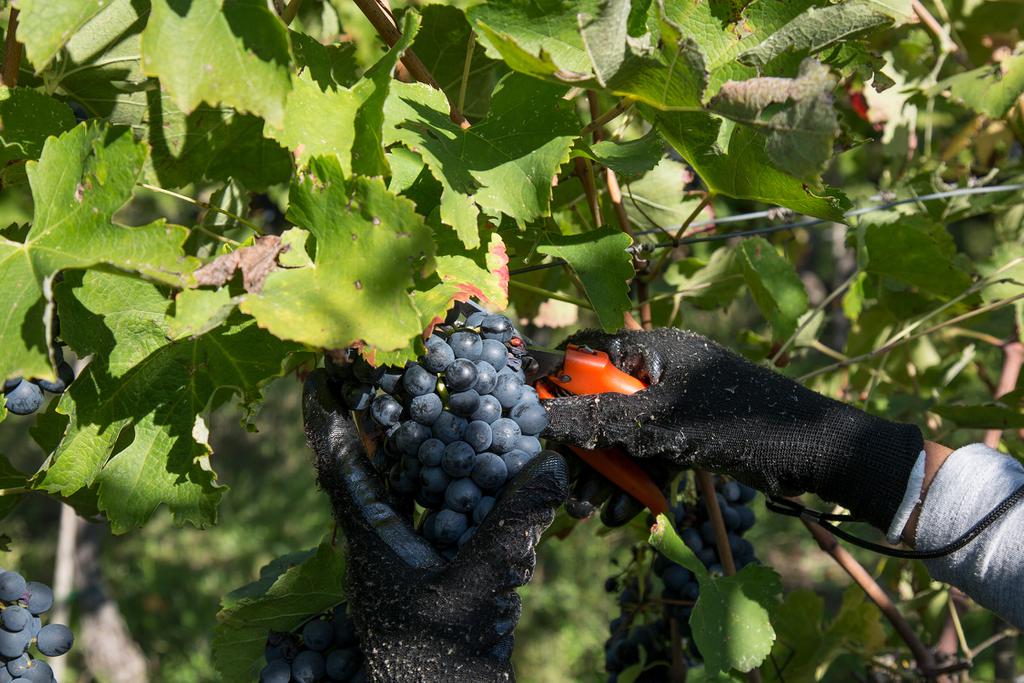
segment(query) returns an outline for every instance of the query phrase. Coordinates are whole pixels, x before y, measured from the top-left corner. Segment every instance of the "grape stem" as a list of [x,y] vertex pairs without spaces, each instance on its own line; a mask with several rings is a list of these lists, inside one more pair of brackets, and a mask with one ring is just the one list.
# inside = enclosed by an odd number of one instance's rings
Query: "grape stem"
[[290,25],[296,16],[302,4],[303,0],[290,0],[290,1],[281,14],[281,19],[286,26]]
[[[202,209],[216,212],[226,216],[251,229],[258,234],[264,234],[263,229],[251,222],[227,210],[209,203],[166,189],[146,183],[139,182],[138,186],[151,191],[169,196],[192,204]],[[195,228],[218,240],[237,245],[237,242],[211,232],[198,224]]]
[[14,495],[20,495],[25,494],[31,492],[31,489],[24,487],[11,487],[13,488],[0,489],[0,497]]
[[462,78],[458,94],[457,107],[458,111],[464,111],[465,98],[471,69],[472,59],[476,43],[474,30],[470,29],[467,41],[466,53],[463,67]]
[[4,59],[2,73],[2,84],[13,89],[17,84],[19,71],[23,53],[22,46],[17,40],[16,33],[17,33],[19,10],[12,7],[10,11],[6,37],[5,42]]
[[550,299],[561,301],[589,310],[594,310],[593,306],[589,301],[552,291],[539,287],[525,283],[513,280],[509,280],[509,285],[519,289],[544,296]]
[[607,124],[632,107],[633,101],[629,98],[622,98],[616,105],[606,112],[591,121],[591,123],[581,130],[580,137],[585,137]]

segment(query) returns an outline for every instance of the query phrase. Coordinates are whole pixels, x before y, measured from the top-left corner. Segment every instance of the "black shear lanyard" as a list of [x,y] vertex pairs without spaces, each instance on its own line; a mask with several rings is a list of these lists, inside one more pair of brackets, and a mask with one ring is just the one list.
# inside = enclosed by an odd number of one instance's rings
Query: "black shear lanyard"
[[985,516],[955,540],[937,549],[925,551],[904,550],[867,541],[843,530],[833,522],[863,521],[852,515],[843,515],[826,513],[809,509],[799,503],[783,498],[769,496],[766,502],[766,507],[776,513],[810,520],[829,530],[834,535],[850,543],[869,550],[892,557],[908,559],[934,559],[952,554],[966,546],[1024,498],[1024,485],[1022,485],[994,508]]

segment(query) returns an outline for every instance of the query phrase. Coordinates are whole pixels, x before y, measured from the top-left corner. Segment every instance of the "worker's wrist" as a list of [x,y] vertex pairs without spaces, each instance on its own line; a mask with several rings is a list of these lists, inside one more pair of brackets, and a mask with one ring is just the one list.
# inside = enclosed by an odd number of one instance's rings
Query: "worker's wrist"
[[[896,537],[901,538],[906,545],[914,546],[918,522],[928,490],[939,470],[954,450],[935,442],[925,441],[923,452],[923,466],[919,489],[916,481],[912,478],[908,485],[908,497],[916,493],[916,499],[910,515],[901,531],[896,533]],[[890,528],[890,533],[898,530]],[[916,492],[912,488],[917,488]]]

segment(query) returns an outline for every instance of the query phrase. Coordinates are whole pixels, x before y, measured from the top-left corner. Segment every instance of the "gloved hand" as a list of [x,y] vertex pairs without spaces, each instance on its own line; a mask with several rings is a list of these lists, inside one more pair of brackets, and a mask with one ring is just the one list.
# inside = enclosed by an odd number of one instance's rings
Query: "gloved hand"
[[569,342],[607,352],[615,366],[650,383],[650,388],[633,395],[607,394],[559,398],[546,401],[550,421],[544,437],[585,448],[619,446],[633,457],[672,468],[697,467],[734,476],[740,481],[774,495],[792,495],[809,491],[843,506],[880,529],[886,530],[902,499],[909,474],[924,444],[917,426],[889,422],[812,391],[775,372],[756,365],[699,334],[668,328],[651,331],[625,331],[614,335],[590,330],[575,336]]
[[519,473],[473,537],[448,563],[397,513],[370,462],[346,409],[337,402],[326,372],[317,369],[307,379],[304,390],[304,418],[307,441],[315,455],[319,484],[331,497],[334,513],[348,543],[347,589],[350,612],[359,633],[369,680],[377,682],[486,682],[514,680],[510,659],[521,602],[514,589],[529,582],[535,566],[535,545],[567,494],[566,462],[555,452],[542,452]]

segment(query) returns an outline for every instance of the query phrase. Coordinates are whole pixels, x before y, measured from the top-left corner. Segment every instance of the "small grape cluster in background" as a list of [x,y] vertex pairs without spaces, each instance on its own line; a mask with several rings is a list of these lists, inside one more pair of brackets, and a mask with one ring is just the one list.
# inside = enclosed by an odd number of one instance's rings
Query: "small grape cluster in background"
[[[692,572],[658,553],[652,565],[653,573],[660,579],[661,589],[658,595],[650,575],[632,576],[624,582],[619,598],[621,614],[610,623],[610,636],[605,645],[605,664],[609,683],[616,683],[620,672],[641,661],[640,650],[645,650],[647,663],[662,661],[663,665],[645,669],[635,680],[639,683],[653,683],[668,680],[672,657],[673,634],[687,644],[687,650],[683,655],[692,667],[703,659],[691,636],[689,621],[695,602],[699,596],[699,584]],[[756,495],[756,490],[733,480],[728,480],[715,476],[716,496],[728,534],[729,544],[737,570],[756,561],[752,544],[741,536],[757,521],[749,505]],[[725,574],[717,548],[714,526],[709,518],[704,500],[699,495],[694,505],[675,504],[669,512],[682,539],[712,575]],[[619,589],[619,580],[611,577],[605,585],[611,593]]]
[[29,415],[37,411],[42,405],[45,399],[44,391],[55,394],[63,393],[67,387],[74,379],[74,372],[71,366],[63,357],[62,348],[58,343],[55,347],[55,354],[58,365],[57,379],[53,381],[29,379],[18,377],[6,380],[3,384],[3,391],[7,410],[16,415]]
[[40,654],[49,657],[61,656],[71,649],[73,642],[72,632],[67,626],[60,624],[42,625],[41,616],[53,606],[53,591],[43,583],[27,582],[21,574],[0,568],[0,683],[10,683],[14,681],[29,683],[55,683],[53,672],[47,662],[32,655],[31,650],[33,644]]
[[371,428],[385,435],[384,446],[375,461],[395,499],[416,502],[427,511],[419,531],[450,560],[492,509],[505,484],[542,450],[538,437],[549,421],[535,389],[526,384],[520,360],[525,348],[511,321],[504,316],[477,311],[460,320],[457,315],[437,326],[425,343],[427,353],[404,368],[372,368],[360,361],[348,366],[331,366],[333,376],[343,382],[342,394],[349,408],[368,411]]
[[312,618],[295,632],[270,632],[265,650],[266,665],[260,672],[259,683],[309,683],[331,681],[350,683],[365,683],[366,675],[354,625],[346,610],[346,604],[342,603],[329,612]]

